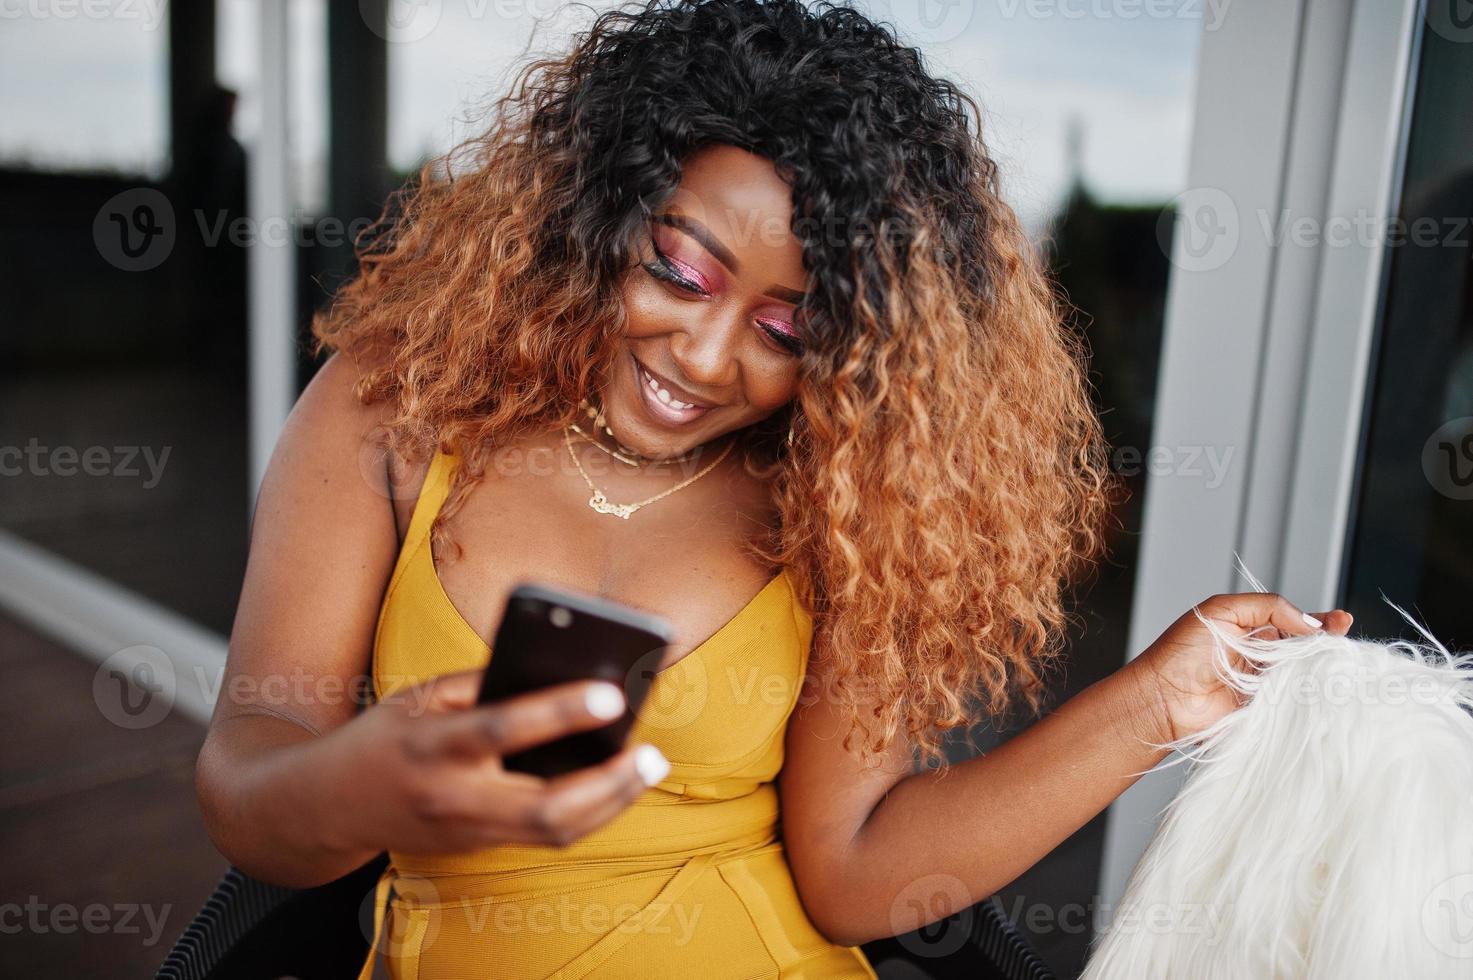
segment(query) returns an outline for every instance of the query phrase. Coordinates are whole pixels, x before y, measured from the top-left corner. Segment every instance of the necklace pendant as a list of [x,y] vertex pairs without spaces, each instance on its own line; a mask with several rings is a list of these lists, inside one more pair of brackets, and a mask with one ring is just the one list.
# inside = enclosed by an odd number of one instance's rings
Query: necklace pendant
[[629,505],[614,504],[607,500],[602,491],[595,490],[588,502],[590,507],[599,513],[610,514],[628,520],[634,509]]

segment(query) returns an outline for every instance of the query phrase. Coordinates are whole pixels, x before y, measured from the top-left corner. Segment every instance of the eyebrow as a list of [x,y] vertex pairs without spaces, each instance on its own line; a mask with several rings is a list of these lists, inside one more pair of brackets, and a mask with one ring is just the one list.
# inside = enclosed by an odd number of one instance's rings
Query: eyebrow
[[[732,252],[706,228],[693,218],[684,215],[672,213],[664,213],[654,216],[654,220],[678,229],[690,235],[728,269],[736,275],[740,272],[741,264]],[[807,294],[779,285],[772,285],[763,294],[789,303],[800,304],[805,300]]]

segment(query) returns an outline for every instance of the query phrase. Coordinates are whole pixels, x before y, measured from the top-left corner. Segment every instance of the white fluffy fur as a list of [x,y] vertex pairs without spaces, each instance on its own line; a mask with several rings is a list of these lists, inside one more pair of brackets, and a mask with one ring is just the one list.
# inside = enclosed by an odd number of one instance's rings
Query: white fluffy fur
[[[1375,643],[1323,634],[1281,639],[1233,638],[1204,618],[1218,642],[1218,673],[1250,701],[1199,735],[1170,745],[1193,763],[1185,785],[1169,806],[1081,980],[1367,980],[1473,978],[1473,670],[1473,653],[1454,655],[1401,610],[1429,643]],[[1248,662],[1234,665],[1231,650]]]

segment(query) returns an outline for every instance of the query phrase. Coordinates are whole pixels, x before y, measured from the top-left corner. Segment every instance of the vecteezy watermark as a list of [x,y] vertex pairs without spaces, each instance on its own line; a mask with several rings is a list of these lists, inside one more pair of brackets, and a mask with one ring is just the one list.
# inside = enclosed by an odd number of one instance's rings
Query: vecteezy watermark
[[127,729],[142,729],[160,723],[183,695],[212,709],[222,697],[233,705],[301,722],[312,715],[312,709],[350,704],[358,708],[376,704],[400,704],[411,719],[430,713],[441,678],[379,671],[373,675],[310,672],[297,665],[286,671],[257,674],[236,673],[227,678],[223,664],[212,670],[196,663],[187,670],[177,669],[172,659],[158,647],[139,645],[121,650],[105,659],[94,675],[93,696],[98,709],[110,722]]
[[1356,246],[1368,248],[1401,247],[1407,245],[1418,247],[1467,247],[1470,243],[1470,227],[1473,223],[1469,216],[1453,215],[1439,217],[1422,215],[1409,220],[1399,215],[1381,215],[1362,209],[1348,215],[1333,215],[1326,218],[1310,215],[1294,215],[1288,208],[1271,215],[1267,209],[1258,209],[1256,213],[1259,226],[1266,241],[1276,247],[1288,244],[1303,247],[1315,247],[1322,244],[1337,248]]
[[1287,700],[1295,705],[1306,706],[1321,703],[1339,707],[1349,706],[1456,705],[1457,690],[1429,675],[1419,675],[1409,678],[1403,675],[1382,673],[1363,663],[1354,663],[1336,671],[1298,677],[1293,685],[1267,684],[1258,689],[1255,703],[1274,704]]
[[904,41],[914,44],[943,44],[956,39],[971,25],[975,17],[975,0],[868,0],[863,9],[876,21],[892,23]]
[[[369,0],[359,0],[360,15],[368,29],[390,43],[405,44],[424,40],[439,27],[444,17],[446,0],[389,0],[385,5]],[[586,9],[563,0],[458,0],[459,14],[451,19],[457,29],[467,21],[478,23],[493,19],[505,21],[534,21],[545,24],[560,16],[569,15],[586,16]]]
[[1432,946],[1444,956],[1460,959],[1473,959],[1473,873],[1466,872],[1451,876],[1434,887],[1423,902],[1421,913],[1423,931]]
[[155,268],[168,258],[174,248],[177,230],[173,206],[162,191],[147,186],[122,191],[105,202],[94,217],[93,226],[94,243],[101,257],[116,268],[128,272],[146,271]]
[[0,934],[15,935],[20,933],[69,935],[81,931],[91,934],[143,935],[142,946],[152,947],[160,941],[166,921],[172,910],[171,903],[158,906],[136,903],[91,903],[81,906],[69,903],[45,903],[37,895],[30,895],[24,903],[11,901],[0,903]]
[[1232,0],[995,0],[998,11],[1007,19],[1013,19],[1021,13],[1031,19],[1102,20],[1170,19],[1201,20],[1205,31],[1215,31],[1223,24]]
[[174,703],[177,691],[177,679],[172,661],[161,649],[147,645],[138,645],[118,651],[103,661],[93,676],[93,699],[102,715],[121,728],[132,730],[147,728],[159,723],[168,715]]
[[[1095,896],[1090,901],[1061,903],[1031,902],[1021,895],[1005,901],[999,895],[993,899],[1004,916],[1015,925],[1038,937],[1055,933],[1078,935],[1114,931],[1201,936],[1205,945],[1221,941],[1232,904],[1176,902],[1112,903]],[[891,927],[909,951],[921,957],[947,956],[969,940],[975,914],[974,900],[963,882],[951,875],[937,874],[920,878],[904,889],[892,904]]]
[[1176,196],[1161,213],[1157,223],[1158,243],[1163,251],[1178,268],[1191,272],[1211,271],[1225,265],[1237,251],[1240,235],[1240,222],[1238,210],[1231,197],[1222,189],[1208,187],[1190,189]]
[[1436,491],[1446,497],[1456,500],[1473,500],[1473,415],[1451,419],[1434,431],[1424,444],[1420,459],[1424,476]]
[[1096,900],[1087,904],[1067,903],[1057,906],[1041,903],[1026,903],[1019,898],[1007,913],[1011,921],[1024,926],[1036,935],[1044,935],[1054,931],[1077,934],[1092,928],[1097,934],[1107,930],[1113,933],[1198,936],[1203,945],[1210,946],[1222,941],[1226,921],[1232,912],[1232,903],[1172,902],[1144,902],[1112,903]]
[[948,956],[960,949],[969,939],[972,929],[974,898],[964,882],[952,875],[932,874],[917,879],[906,886],[893,899],[889,916],[890,927],[903,947],[917,956],[932,958]]
[[[93,220],[93,237],[98,253],[106,262],[125,272],[149,271],[164,263],[180,245],[180,235],[188,235],[193,247],[211,249],[227,246],[238,248],[295,246],[302,249],[314,246],[334,248],[347,244],[357,245],[369,231],[379,226],[381,216],[358,216],[347,220],[331,215],[316,216],[301,207],[288,214],[255,216],[237,214],[224,209],[207,210],[196,208],[185,213],[182,225],[169,198],[156,187],[136,187],[117,193],[100,207]],[[428,241],[422,241],[421,248],[428,247]]]
[[[1410,218],[1360,209],[1353,213],[1329,215],[1296,214],[1290,209],[1271,210],[1262,208],[1254,210],[1256,231],[1272,250],[1286,246],[1373,249],[1411,247],[1445,247],[1466,249],[1473,240],[1473,216],[1452,214],[1441,216],[1423,215]],[[1211,271],[1222,267],[1235,256],[1245,232],[1237,205],[1226,191],[1211,186],[1186,190],[1163,209],[1157,221],[1158,244],[1176,267],[1191,272]]]
[[[663,943],[682,948],[691,942],[704,909],[704,902],[605,902],[576,892],[523,898],[454,896],[443,893],[433,877],[400,872],[393,877],[393,915],[380,927],[378,948],[392,959],[418,956],[433,946],[442,932],[467,934],[494,942],[499,937],[533,937],[559,934],[597,936],[619,933],[660,936]],[[359,904],[359,922],[366,939],[374,935],[377,888],[369,890]]]
[[144,489],[152,489],[158,485],[172,448],[168,445],[158,448],[147,446],[109,446],[96,445],[80,448],[73,446],[44,447],[35,436],[23,446],[0,446],[0,476],[12,477],[24,474],[40,477],[71,477],[79,474],[95,477],[106,476],[130,478],[146,475],[142,485]]
[[346,221],[331,215],[315,218],[303,209],[296,209],[292,215],[270,216],[262,219],[238,215],[232,218],[229,211],[217,210],[212,214],[196,208],[192,213],[202,241],[206,247],[218,247],[222,240],[236,247],[250,247],[258,243],[274,246],[290,243],[300,247],[318,245],[331,248],[356,241],[363,233],[376,224],[376,218],[358,217]]
[[0,0],[0,20],[16,20],[20,19],[69,21],[78,20],[125,20],[138,21],[142,29],[151,31],[159,28],[164,21],[165,0]]
[[1138,446],[1122,446],[1111,449],[1110,466],[1120,476],[1137,476],[1143,470],[1156,477],[1181,477],[1191,479],[1205,478],[1203,484],[1205,489],[1216,489],[1224,483],[1234,452],[1234,446],[1151,446],[1143,453]]
[[1428,25],[1435,34],[1453,43],[1466,43],[1473,42],[1473,3],[1468,0],[1431,0],[1425,6],[1425,18]]
[[678,947],[690,944],[705,903],[667,902],[650,906],[647,915],[645,905],[632,902],[610,903],[563,894],[538,900],[520,901],[485,901],[460,903],[468,926],[473,934],[491,933],[498,936],[568,934],[601,935],[611,932],[636,933],[666,937],[665,942]]

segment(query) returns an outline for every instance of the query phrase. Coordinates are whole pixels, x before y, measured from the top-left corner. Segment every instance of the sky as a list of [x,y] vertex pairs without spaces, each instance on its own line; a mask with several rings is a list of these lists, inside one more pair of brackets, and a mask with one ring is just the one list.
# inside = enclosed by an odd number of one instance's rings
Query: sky
[[[1032,229],[1056,206],[1069,182],[1068,130],[1072,119],[1082,127],[1082,175],[1095,195],[1112,202],[1165,202],[1185,187],[1197,52],[1201,35],[1221,21],[1210,3],[1191,0],[853,0],[853,5],[896,28],[905,40],[920,48],[929,71],[951,79],[980,102],[984,115],[984,139],[1001,166],[1005,196]],[[66,169],[104,168],[159,176],[167,166],[166,21],[160,0],[100,3],[104,16],[87,16],[82,5],[66,0],[0,0],[0,161]],[[561,0],[389,0],[396,26],[389,31],[390,161],[403,170],[470,133],[467,111],[503,90],[540,16],[532,53],[565,51],[568,37],[610,3],[598,0],[568,6]],[[309,212],[322,207],[326,132],[325,0],[290,0],[288,55],[292,114],[290,142],[298,203]],[[249,148],[259,127],[257,0],[218,0],[217,75],[240,93],[235,133]]]

